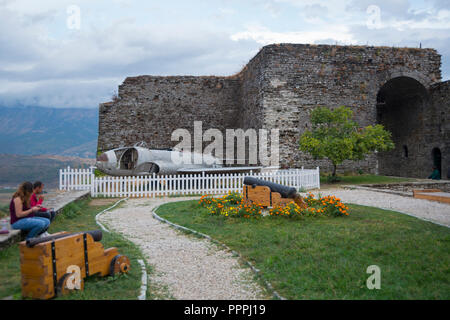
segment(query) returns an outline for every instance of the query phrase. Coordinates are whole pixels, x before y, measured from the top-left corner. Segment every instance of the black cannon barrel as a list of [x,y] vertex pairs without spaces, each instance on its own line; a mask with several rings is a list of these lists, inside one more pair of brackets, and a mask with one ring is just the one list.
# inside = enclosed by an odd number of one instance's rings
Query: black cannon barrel
[[101,241],[102,237],[102,231],[100,230],[93,230],[89,231],[75,233],[72,233],[56,235],[51,235],[46,237],[38,238],[33,238],[26,240],[26,243],[27,247],[33,247],[38,244],[41,243],[58,239],[63,238],[74,235],[87,233],[91,235],[93,237],[94,241]]
[[297,192],[295,188],[286,186],[268,181],[263,180],[251,177],[245,177],[244,180],[244,185],[259,186],[265,186],[269,187],[272,192],[279,192],[283,199],[284,198],[293,198],[296,196]]

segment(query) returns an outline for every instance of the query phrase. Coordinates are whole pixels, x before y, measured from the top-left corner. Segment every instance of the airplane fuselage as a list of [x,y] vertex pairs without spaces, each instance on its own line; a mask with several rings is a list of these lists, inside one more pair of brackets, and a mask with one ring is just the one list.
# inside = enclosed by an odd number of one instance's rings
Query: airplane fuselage
[[120,176],[140,176],[158,174],[178,174],[182,170],[192,170],[214,168],[222,167],[220,160],[212,156],[188,152],[183,152],[175,150],[167,150],[149,149],[141,147],[127,147],[125,148],[119,148],[108,151],[98,156],[96,166],[98,170],[109,175]]

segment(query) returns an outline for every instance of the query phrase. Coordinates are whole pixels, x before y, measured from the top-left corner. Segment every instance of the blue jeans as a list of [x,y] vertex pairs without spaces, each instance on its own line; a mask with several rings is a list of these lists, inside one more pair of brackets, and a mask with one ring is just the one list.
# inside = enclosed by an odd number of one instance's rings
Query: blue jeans
[[27,240],[31,238],[35,237],[41,233],[45,232],[47,230],[50,223],[50,220],[46,218],[40,217],[33,217],[29,218],[23,218],[17,221],[11,225],[12,229],[20,230],[29,231],[26,237]]

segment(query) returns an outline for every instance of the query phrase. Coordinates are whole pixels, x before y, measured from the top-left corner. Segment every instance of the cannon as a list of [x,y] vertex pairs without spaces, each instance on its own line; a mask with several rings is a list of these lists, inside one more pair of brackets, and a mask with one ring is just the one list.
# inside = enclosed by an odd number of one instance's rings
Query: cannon
[[284,206],[290,202],[294,202],[298,205],[303,208],[307,206],[300,195],[297,192],[295,188],[251,177],[244,177],[243,197],[245,202],[248,203],[258,203],[265,207],[269,207]]
[[84,278],[96,274],[103,276],[129,272],[130,262],[128,257],[119,254],[117,248],[112,247],[105,250],[100,241],[102,237],[101,229],[76,233],[60,232],[44,238],[33,238],[19,243],[21,270],[21,278],[22,296],[37,299],[49,299],[60,295],[64,295],[74,290],[84,290]]

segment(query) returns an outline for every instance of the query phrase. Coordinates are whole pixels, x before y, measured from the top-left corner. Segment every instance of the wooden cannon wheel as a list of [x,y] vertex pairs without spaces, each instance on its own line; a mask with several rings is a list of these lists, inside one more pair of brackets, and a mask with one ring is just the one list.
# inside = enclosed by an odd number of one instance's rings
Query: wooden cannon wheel
[[84,281],[81,277],[80,282],[80,286],[78,289],[75,282],[77,280],[73,277],[73,273],[66,273],[59,279],[56,290],[56,295],[58,296],[62,296],[66,295],[75,290],[83,290],[84,288]]
[[115,275],[119,273],[127,273],[130,267],[130,263],[129,258],[123,255],[117,255],[111,260],[110,267],[110,275],[114,276]]

